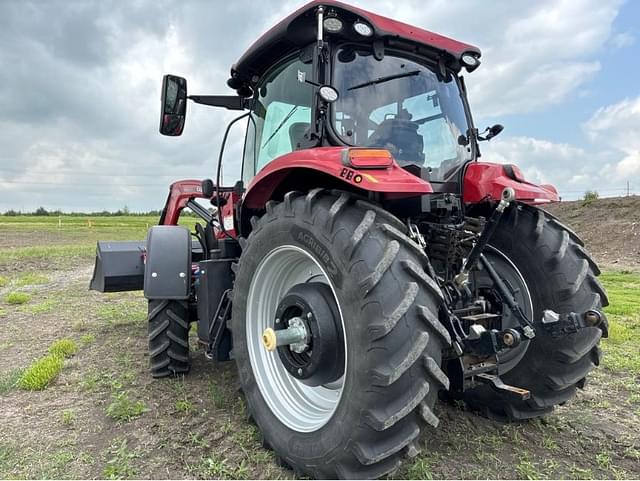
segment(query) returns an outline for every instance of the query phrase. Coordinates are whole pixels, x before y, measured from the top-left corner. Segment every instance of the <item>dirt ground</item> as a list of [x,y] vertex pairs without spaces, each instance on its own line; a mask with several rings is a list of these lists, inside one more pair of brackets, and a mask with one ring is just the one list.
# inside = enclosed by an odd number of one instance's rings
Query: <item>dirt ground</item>
[[[235,364],[208,362],[193,341],[193,367],[190,374],[179,379],[152,380],[147,370],[146,304],[140,293],[100,294],[87,289],[92,270],[92,258],[83,255],[52,260],[46,258],[30,259],[28,270],[46,276],[35,284],[26,284],[19,289],[32,295],[30,302],[13,306],[1,300],[17,285],[24,267],[22,260],[0,259],[0,273],[11,281],[0,289],[0,469],[0,478],[148,478],[169,479],[192,478],[293,478],[293,473],[276,465],[273,453],[262,448],[258,430],[247,421],[242,396],[238,393]],[[640,478],[640,372],[599,368],[574,400],[539,421],[505,425],[482,418],[457,405],[439,404],[435,408],[441,420],[440,428],[428,431],[421,440],[422,452],[416,459],[406,461],[394,478],[528,479],[547,478]],[[8,380],[16,378],[20,371],[46,352],[51,343],[64,337],[76,340],[80,350],[68,361],[57,379],[43,391],[24,391],[13,387]],[[5,238],[6,232],[0,229],[1,244],[29,245],[28,236]],[[628,255],[602,256],[608,263],[621,265],[633,257],[633,248]],[[637,248],[639,224],[632,224],[625,239]],[[114,416],[114,405],[133,416]],[[593,230],[594,246],[601,232]],[[606,255],[614,250],[607,246]]]
[[640,266],[640,196],[622,197],[600,199],[594,202],[588,203],[581,201],[563,202],[546,206],[546,210],[555,215],[579,234],[589,249],[595,256],[601,264],[609,266]]

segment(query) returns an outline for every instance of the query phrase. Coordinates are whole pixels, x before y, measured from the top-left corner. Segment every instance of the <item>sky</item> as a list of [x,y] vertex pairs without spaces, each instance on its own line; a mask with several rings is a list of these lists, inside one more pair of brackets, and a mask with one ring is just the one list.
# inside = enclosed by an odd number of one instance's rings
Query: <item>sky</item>
[[[133,1],[1,0],[0,11],[0,212],[10,209],[29,211],[40,207],[78,211],[116,210],[126,206],[134,212],[162,208],[171,181],[183,178],[214,178],[219,148],[226,125],[238,113],[190,104],[184,134],[176,139],[158,134],[161,77],[167,72],[187,77],[190,94],[234,94],[226,85],[230,67],[259,35],[306,1],[191,1],[137,0]],[[483,51],[481,68],[465,76],[476,126],[482,128],[499,122],[506,127],[502,134],[482,146],[482,160],[518,164],[529,181],[555,184],[564,199],[581,198],[586,190],[597,190],[601,196],[625,195],[628,182],[631,193],[640,194],[640,1],[630,0],[507,0],[480,2],[473,0],[355,0],[353,4],[478,46]],[[240,127],[232,131],[224,158],[224,179],[230,186],[239,176],[243,131]]]

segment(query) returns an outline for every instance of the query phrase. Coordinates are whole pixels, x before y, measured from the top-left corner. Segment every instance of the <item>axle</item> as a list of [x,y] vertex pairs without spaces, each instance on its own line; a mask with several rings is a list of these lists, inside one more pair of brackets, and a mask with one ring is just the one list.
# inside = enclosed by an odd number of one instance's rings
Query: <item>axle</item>
[[269,351],[275,351],[277,347],[289,345],[294,352],[303,352],[308,346],[308,333],[302,318],[294,317],[288,321],[289,327],[284,329],[275,330],[271,328],[267,328],[262,335],[262,341],[265,348]]

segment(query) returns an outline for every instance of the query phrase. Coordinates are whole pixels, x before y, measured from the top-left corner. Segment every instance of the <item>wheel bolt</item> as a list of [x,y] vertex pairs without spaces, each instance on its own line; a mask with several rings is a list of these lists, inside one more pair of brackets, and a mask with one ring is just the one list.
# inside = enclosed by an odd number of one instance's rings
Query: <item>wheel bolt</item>
[[300,367],[297,371],[298,375],[302,375],[303,372],[301,368]]

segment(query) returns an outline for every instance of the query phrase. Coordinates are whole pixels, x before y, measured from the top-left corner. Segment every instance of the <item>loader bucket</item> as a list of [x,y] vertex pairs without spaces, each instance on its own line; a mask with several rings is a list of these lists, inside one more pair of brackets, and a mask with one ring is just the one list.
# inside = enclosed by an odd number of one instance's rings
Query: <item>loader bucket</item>
[[97,245],[95,266],[93,275],[90,285],[90,289],[102,292],[116,292],[142,290],[144,278],[144,259],[146,251],[146,241],[98,241]]

